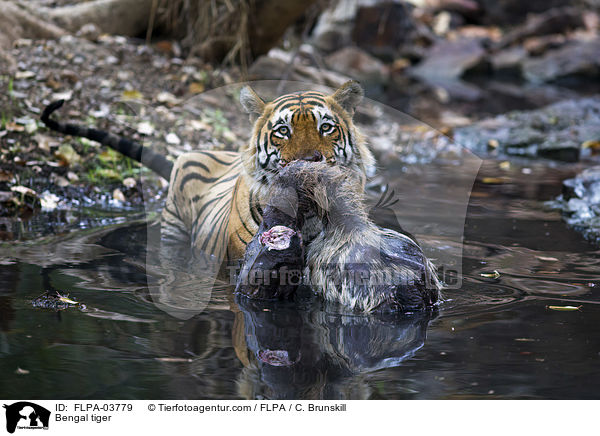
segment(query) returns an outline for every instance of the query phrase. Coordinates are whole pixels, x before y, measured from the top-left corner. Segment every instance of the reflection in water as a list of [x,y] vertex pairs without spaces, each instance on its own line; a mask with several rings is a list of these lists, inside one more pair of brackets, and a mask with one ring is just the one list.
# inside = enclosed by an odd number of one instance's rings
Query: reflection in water
[[[146,263],[146,226],[133,223],[28,243],[0,247],[0,392],[7,398],[237,399],[237,398],[598,398],[599,253],[563,224],[558,214],[540,209],[540,202],[553,197],[560,191],[560,179],[568,176],[557,171],[552,177],[532,166],[533,175],[484,168],[487,176],[503,175],[512,181],[501,185],[477,184],[469,206],[463,256],[460,256],[461,245],[444,233],[444,223],[426,213],[432,206],[443,208],[452,187],[447,182],[447,168],[431,166],[418,175],[388,172],[391,187],[401,196],[401,202],[412,207],[380,214],[386,226],[400,225],[415,233],[434,258],[461,261],[464,277],[462,288],[445,290],[439,313],[408,315],[394,319],[355,315],[302,294],[294,302],[260,303],[233,299],[230,286],[220,286],[201,298],[202,312],[173,316],[157,307],[156,301],[169,302],[169,295],[179,294],[178,306],[186,304],[185,294],[204,289],[205,278],[188,272],[186,276],[156,268],[163,262]],[[89,309],[56,312],[31,307],[31,300],[47,290],[66,291]],[[566,313],[547,310],[546,305],[583,305],[582,310]],[[428,186],[432,188],[402,202],[402,190]],[[491,280],[480,275],[498,269],[501,278]],[[29,374],[14,373],[19,367]]]
[[429,321],[433,315],[429,312],[400,315],[394,318],[383,319],[372,316],[329,313],[325,311],[300,310],[293,304],[258,302],[240,296],[237,300],[241,312],[236,314],[236,324],[234,328],[234,343],[237,355],[245,365],[239,383],[241,393],[247,398],[292,399],[357,398],[356,386],[348,384],[351,377],[384,368],[397,366],[423,346]]
[[18,286],[19,268],[18,264],[10,264],[6,265],[0,265],[0,355],[4,354],[8,354],[10,350],[6,335],[11,330],[11,323],[15,317],[15,311],[13,306],[14,294]]

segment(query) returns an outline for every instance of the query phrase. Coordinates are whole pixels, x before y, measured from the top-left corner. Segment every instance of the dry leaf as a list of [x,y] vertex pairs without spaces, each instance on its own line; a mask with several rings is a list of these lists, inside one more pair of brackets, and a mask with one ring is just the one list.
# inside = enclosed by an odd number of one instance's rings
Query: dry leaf
[[489,148],[495,149],[499,147],[499,141],[495,139],[490,139],[487,144]]
[[60,203],[60,198],[54,194],[53,194],[48,191],[44,191],[40,199],[42,210],[43,211],[51,211],[57,208],[59,201]]
[[0,182],[8,182],[12,181],[13,177],[14,177],[13,173],[9,172],[5,170],[0,170]]
[[189,85],[189,89],[188,87],[190,93],[195,94],[202,93],[205,89],[204,85],[202,83],[198,82],[193,82]]
[[75,173],[71,171],[70,170],[67,174],[67,177],[69,181],[74,182],[78,181],[79,179],[78,175]]
[[39,149],[45,152],[50,152],[51,142],[54,139],[49,136],[37,133],[34,137],[34,139],[37,143]]
[[237,140],[237,136],[231,131],[230,130],[226,130],[222,135],[223,139],[224,139],[230,142],[234,142]]
[[70,185],[70,183],[68,179],[62,176],[56,176],[54,179],[54,183],[58,185],[60,187],[65,187]]
[[190,120],[189,123],[190,127],[195,130],[202,130],[210,132],[214,129],[213,128],[209,123],[199,120]]
[[146,135],[150,135],[154,133],[154,128],[151,123],[150,123],[146,121],[142,122],[137,125],[137,129],[138,133]]
[[501,184],[506,182],[506,179],[498,177],[484,177],[481,181],[485,184]]
[[143,99],[143,96],[141,92],[136,90],[124,90],[122,94],[122,98],[125,100],[139,100]]
[[37,197],[37,195],[36,191],[24,186],[14,186],[9,189],[13,192],[16,192],[23,195],[31,195],[29,196]]
[[14,122],[10,122],[5,125],[5,128],[7,131],[22,132],[25,130],[25,127],[21,125]]
[[122,203],[126,201],[126,199],[124,195],[120,189],[116,188],[113,192],[113,198],[117,201],[122,202]]
[[172,94],[168,92],[161,92],[156,96],[156,100],[160,103],[164,103],[170,106],[173,106],[179,103],[179,99],[178,99]]
[[15,79],[28,79],[36,76],[36,74],[32,71],[18,71],[15,75]]
[[57,292],[58,300],[62,302],[67,304],[78,305],[79,303],[73,300],[68,297],[68,294],[64,296]]
[[537,259],[544,261],[550,262],[554,262],[559,261],[559,259],[552,257],[536,256]]
[[135,179],[131,177],[128,177],[123,180],[123,185],[128,188],[130,189],[136,186],[136,182],[137,183]]
[[509,161],[504,161],[499,164],[499,168],[506,171],[510,169],[511,165]]
[[170,133],[166,135],[166,139],[165,137],[167,143],[173,145],[177,145],[181,143],[181,141],[179,137],[174,133]]
[[72,97],[72,91],[64,91],[66,92],[53,93],[52,95],[52,99],[55,100],[70,100]]
[[61,144],[55,154],[55,156],[61,161],[61,165],[68,166],[80,162],[81,158],[71,145],[67,144]]
[[497,270],[494,270],[493,273],[481,273],[480,276],[486,278],[498,279],[501,275],[500,274]]
[[122,157],[122,155],[112,149],[108,149],[97,155],[104,162],[115,162],[119,161]]
[[589,148],[593,150],[594,151],[600,151],[600,140],[588,140],[584,142],[583,142],[581,146],[583,148]]
[[558,311],[577,311],[581,309],[582,305],[578,306],[555,306],[549,305],[545,308],[548,309]]
[[121,177],[119,173],[112,169],[101,168],[94,171],[99,176],[103,178],[105,178],[120,179]]
[[191,362],[194,360],[187,358],[179,358],[165,357],[163,358],[155,358],[155,360],[163,362],[176,362],[174,363],[181,362]]

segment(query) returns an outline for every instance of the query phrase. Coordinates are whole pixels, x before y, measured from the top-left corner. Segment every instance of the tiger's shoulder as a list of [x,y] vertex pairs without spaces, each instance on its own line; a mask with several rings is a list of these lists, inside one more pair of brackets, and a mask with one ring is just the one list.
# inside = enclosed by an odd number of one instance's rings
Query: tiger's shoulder
[[242,172],[241,154],[237,152],[221,151],[202,151],[186,153],[179,156],[173,165],[166,202],[162,213],[161,236],[167,242],[188,243],[193,249],[211,253],[218,257],[223,255],[223,242],[232,207],[234,193]]

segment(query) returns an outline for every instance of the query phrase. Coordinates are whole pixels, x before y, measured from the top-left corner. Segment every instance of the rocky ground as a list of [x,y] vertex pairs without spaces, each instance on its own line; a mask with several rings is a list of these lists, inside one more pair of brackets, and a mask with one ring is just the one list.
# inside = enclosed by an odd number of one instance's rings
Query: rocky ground
[[213,101],[210,107],[200,107],[193,98],[209,87],[216,87],[235,80],[227,73],[195,61],[185,62],[160,52],[161,46],[153,48],[122,37],[104,36],[93,42],[83,38],[66,36],[58,40],[19,40],[12,51],[18,70],[13,74],[0,75],[0,221],[4,216],[3,237],[10,239],[15,236],[6,217],[27,218],[41,209],[45,211],[91,205],[119,208],[140,208],[144,198],[158,201],[167,186],[165,182],[135,162],[85,139],[64,137],[46,129],[38,119],[42,110],[50,101],[66,98],[67,102],[55,117],[105,129],[132,138],[173,157],[192,148],[237,149],[242,142],[230,127],[229,108],[234,96],[228,101]]
[[[443,154],[460,154],[460,144],[485,157],[506,159],[521,158],[574,162],[597,162],[600,145],[599,24],[596,8],[566,6],[559,1],[509,25],[498,14],[500,28],[481,18],[475,26],[471,1],[458,2],[452,7],[415,8],[401,2],[358,7],[355,2],[340,0],[319,16],[310,34],[299,39],[292,31],[281,45],[255,61],[244,76],[238,67],[216,67],[192,56],[186,59],[176,41],[157,41],[149,45],[140,40],[102,34],[92,27],[54,40],[18,39],[9,54],[13,63],[0,71],[0,239],[11,240],[47,232],[21,228],[44,215],[38,227],[53,227],[52,232],[68,229],[70,221],[81,227],[82,217],[72,218],[69,213],[95,207],[94,217],[107,210],[136,211],[159,206],[167,183],[131,160],[87,140],[61,136],[47,130],[38,120],[42,110],[51,101],[61,98],[68,100],[56,117],[112,131],[139,141],[173,158],[194,148],[235,150],[250,136],[250,123],[237,102],[240,80],[284,79],[335,88],[351,78],[360,80],[372,99],[363,104],[356,116],[378,157],[388,162],[425,163]],[[595,217],[594,196],[579,189],[561,198],[570,223],[582,228],[587,216]],[[273,82],[262,89],[271,97],[286,90]],[[570,209],[574,199],[588,203],[588,213]]]
[[585,238],[599,246],[600,244],[600,166],[595,166],[585,170],[574,178],[565,180],[563,184],[563,194],[559,196],[556,200],[548,203],[549,207],[561,210],[565,219],[568,224],[583,234]]

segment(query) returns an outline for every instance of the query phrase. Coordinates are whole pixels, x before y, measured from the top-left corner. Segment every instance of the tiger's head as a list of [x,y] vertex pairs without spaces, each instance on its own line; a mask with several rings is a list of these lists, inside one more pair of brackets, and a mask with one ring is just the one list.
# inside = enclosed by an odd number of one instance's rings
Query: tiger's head
[[246,172],[258,185],[264,187],[269,186],[272,178],[292,160],[324,161],[332,165],[341,165],[352,169],[362,182],[363,186],[367,176],[374,167],[374,158],[352,119],[356,107],[363,98],[363,90],[357,82],[350,80],[330,95],[314,91],[301,92],[284,95],[270,102],[265,102],[248,86],[243,88],[240,95],[241,104],[255,121],[252,138],[248,144],[242,148],[243,159]]

